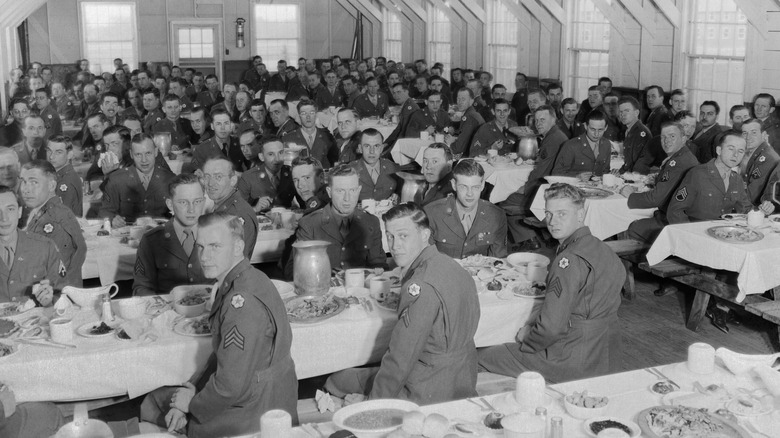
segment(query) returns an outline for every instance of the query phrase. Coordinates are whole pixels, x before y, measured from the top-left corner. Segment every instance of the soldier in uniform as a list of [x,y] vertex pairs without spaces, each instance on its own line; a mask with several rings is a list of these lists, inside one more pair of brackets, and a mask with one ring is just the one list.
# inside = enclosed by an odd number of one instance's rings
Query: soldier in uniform
[[13,188],[0,186],[0,244],[0,302],[21,301],[32,297],[40,306],[47,307],[53,305],[53,292],[65,285],[64,279],[68,274],[54,241],[46,237],[17,228],[22,211]]
[[516,336],[516,342],[491,347],[479,351],[479,366],[481,370],[514,377],[524,371],[536,371],[542,374],[547,382],[562,382],[617,372],[621,367],[621,335],[617,312],[621,302],[620,292],[626,276],[625,270],[614,252],[605,244],[590,234],[589,227],[583,226],[585,198],[580,190],[573,186],[557,183],[545,191],[545,213],[548,230],[559,243],[555,257],[549,266],[546,280],[547,290],[541,310],[534,322],[520,330]]
[[[512,97],[511,106],[514,111],[517,122],[524,121],[526,116],[529,112],[527,101],[527,77],[525,74],[518,72],[515,77],[515,84],[516,90]],[[452,91],[456,91],[454,87]]]
[[[322,240],[332,242],[327,248],[331,268],[335,269],[387,267],[386,255],[382,246],[381,230],[379,221],[376,217],[357,208],[360,185],[357,170],[347,165],[338,165],[329,172],[328,177],[329,184],[327,190],[331,200],[330,204],[301,218],[296,234],[296,241]],[[291,264],[295,251],[293,251],[289,264]]]
[[[298,157],[291,163],[291,171],[293,183],[295,187],[297,197],[303,201],[302,206],[304,210],[303,214],[306,215],[327,205],[330,201],[325,182],[325,175],[322,166],[317,160],[312,157]],[[284,256],[282,260],[287,260]]]
[[47,88],[41,88],[35,91],[35,98],[38,111],[46,126],[46,133],[45,138],[49,138],[52,136],[62,134],[62,124],[60,116],[55,106],[51,105],[51,95]]
[[143,91],[142,100],[146,114],[143,120],[143,133],[150,134],[154,125],[166,117],[164,112],[160,108],[160,97],[159,90],[153,87]]
[[361,189],[358,200],[371,199],[379,201],[389,199],[395,201],[398,197],[397,191],[398,185],[398,177],[394,174],[400,169],[397,164],[385,158],[380,158],[383,148],[383,135],[374,128],[368,128],[362,132],[360,144],[361,158],[349,164],[358,172]]
[[689,148],[685,147],[687,139],[684,132],[684,128],[677,122],[665,122],[661,130],[660,138],[664,151],[667,155],[658,173],[654,188],[646,192],[636,193],[636,188],[629,185],[624,186],[619,193],[628,198],[628,206],[633,209],[648,208],[656,208],[653,217],[634,221],[629,226],[628,233],[631,238],[645,242],[652,243],[664,226],[668,224],[666,213],[673,193],[689,169],[697,165],[698,161]]
[[566,98],[561,102],[562,116],[557,122],[558,127],[569,139],[577,137],[585,133],[586,130],[582,123],[576,119],[578,113],[579,105],[573,98]]
[[345,106],[346,99],[341,89],[338,85],[338,78],[335,71],[329,70],[324,74],[325,87],[319,90],[315,96],[316,100],[315,102],[318,108],[341,107]]
[[112,172],[107,178],[103,192],[102,205],[100,209],[100,217],[111,219],[113,227],[121,227],[141,216],[162,217],[168,215],[168,209],[165,203],[168,185],[175,176],[171,171],[156,165],[156,159],[158,152],[150,136],[143,134],[139,134],[133,140],[131,147],[131,154],[134,165]]
[[442,96],[440,92],[436,91],[431,91],[426,98],[426,108],[413,113],[406,131],[406,137],[413,138],[419,138],[421,132],[426,130],[431,137],[436,133],[443,132],[449,125],[449,116],[447,112],[441,108],[442,102]]
[[253,268],[245,256],[242,224],[239,218],[225,213],[214,213],[199,218],[197,244],[200,261],[206,277],[219,281],[212,290],[212,307],[209,315],[213,352],[205,372],[197,374],[181,387],[165,387],[152,392],[141,404],[141,419],[168,427],[169,431],[186,429],[186,435],[195,438],[252,434],[259,432],[259,417],[271,409],[286,410],[297,424],[297,405],[298,385],[294,363],[290,355],[292,334],[284,305],[272,282],[261,272]]
[[361,131],[357,129],[360,118],[353,109],[345,108],[341,108],[336,115],[337,127],[333,134],[339,154],[338,162],[342,164],[350,163],[358,159],[360,145]]
[[173,288],[180,285],[210,283],[205,277],[194,245],[198,235],[198,219],[203,213],[205,205],[205,194],[197,176],[190,174],[183,174],[174,178],[168,186],[168,196],[166,204],[174,216],[168,222],[145,233],[139,245],[134,271],[133,295],[155,295],[169,292]]
[[608,140],[602,138],[606,128],[606,123],[602,111],[594,110],[588,116],[586,133],[570,140],[563,144],[553,167],[551,175],[560,175],[577,176],[582,173],[589,172],[599,176],[610,172],[611,146]]
[[190,140],[192,136],[191,127],[187,120],[180,117],[182,110],[179,97],[172,93],[165,96],[163,103],[163,111],[166,117],[152,125],[151,132],[152,136],[159,133],[170,133],[171,139],[171,146],[177,147],[179,151],[190,148]]
[[429,219],[433,239],[440,253],[459,259],[476,254],[502,258],[507,256],[507,223],[506,216],[502,209],[480,198],[484,185],[485,172],[481,165],[470,159],[462,159],[452,171],[452,184],[456,195],[428,204],[424,209]]
[[208,112],[216,104],[223,102],[224,98],[219,90],[219,81],[216,75],[210,74],[205,77],[206,88],[201,91],[197,94],[197,100],[200,106],[204,107]]
[[179,99],[181,114],[188,114],[192,111],[194,107],[193,103],[186,94],[187,82],[182,78],[172,78],[169,84],[169,93],[173,94],[179,97]]
[[307,147],[308,155],[312,156],[322,163],[325,169],[329,169],[332,165],[338,161],[339,152],[336,146],[335,140],[332,135],[326,128],[316,128],[316,120],[317,108],[311,100],[301,100],[298,104],[298,111],[301,122],[301,126],[294,130],[287,133],[280,137],[285,144],[290,142]]
[[469,149],[469,156],[474,157],[482,155],[487,155],[487,150],[496,150],[499,155],[506,155],[516,151],[516,136],[510,132],[518,123],[508,118],[511,110],[508,102],[504,99],[499,98],[492,101],[493,106],[492,111],[495,116],[493,120],[482,125],[478,128],[474,136]]
[[424,405],[475,396],[477,371],[476,350],[473,338],[477,328],[480,311],[475,285],[466,271],[451,258],[438,252],[435,246],[430,244],[431,231],[428,218],[422,209],[413,202],[394,207],[383,216],[393,257],[404,272],[397,321],[391,335],[389,346],[378,368],[349,369],[330,375],[324,387],[339,397],[351,393],[361,393],[372,399],[388,398],[405,399]]
[[54,82],[51,86],[51,100],[50,104],[53,108],[60,116],[61,120],[73,120],[75,117],[76,110],[72,102],[66,92],[62,83],[58,82]]
[[214,136],[214,132],[211,127],[210,120],[204,107],[195,107],[189,116],[192,138],[189,140],[193,150],[195,150],[195,146],[205,142]]
[[83,182],[81,178],[77,173],[70,162],[73,154],[73,147],[72,142],[69,137],[61,135],[49,139],[46,147],[47,155],[47,159],[54,167],[56,171],[56,186],[55,193],[61,199],[63,204],[72,210],[75,216],[79,218],[83,216]]
[[0,391],[0,435],[7,438],[17,438],[54,436],[65,422],[63,415],[55,404],[51,402],[27,402],[17,404],[13,389],[3,385],[3,391]]
[[769,186],[768,182],[771,175],[780,162],[780,157],[766,141],[767,135],[758,119],[748,119],[742,123],[741,128],[742,135],[746,140],[746,153],[739,167],[741,177],[745,183],[748,197],[753,205],[759,205],[763,195]]
[[621,174],[627,172],[637,172],[643,174],[648,174],[655,158],[650,153],[648,145],[652,137],[651,131],[639,120],[640,109],[638,100],[630,96],[624,96],[618,101],[618,106],[620,121],[626,128],[623,145],[624,165],[618,170]]
[[201,168],[208,159],[215,157],[225,157],[233,163],[234,168],[241,168],[248,167],[249,164],[241,151],[239,142],[237,138],[231,136],[233,125],[226,111],[217,109],[211,115],[211,127],[215,135],[206,141],[195,146],[193,153],[193,157],[189,167],[193,170]]
[[376,78],[371,77],[366,80],[366,92],[357,96],[352,107],[362,118],[372,117],[376,118],[380,118],[384,117],[388,110],[389,106],[388,96],[379,91],[379,85]]
[[752,105],[754,117],[760,120],[762,125],[762,130],[767,133],[767,141],[780,155],[780,119],[777,114],[776,109],[776,101],[773,95],[769,93],[758,93],[754,99]]
[[33,160],[23,165],[20,176],[20,194],[25,206],[26,223],[22,224],[22,229],[52,239],[56,244],[60,254],[60,258],[64,261],[67,274],[64,283],[68,285],[78,287],[82,287],[82,279],[81,270],[86,257],[87,247],[79,224],[75,215],[69,208],[65,206],[55,192],[57,181],[56,169],[49,162],[42,160]]
[[202,180],[208,196],[214,203],[214,212],[221,212],[237,216],[243,223],[244,249],[246,257],[250,259],[256,243],[259,225],[255,211],[242,197],[237,189],[238,177],[231,161],[224,157],[212,157],[205,162],[202,168]]
[[249,108],[247,112],[248,118],[241,122],[237,130],[239,133],[251,129],[260,133],[263,134],[267,131],[266,116],[268,112],[264,101],[259,99],[253,99],[249,104]]
[[444,141],[450,146],[453,154],[461,156],[469,156],[469,147],[472,143],[472,139],[480,126],[485,123],[483,117],[475,110],[473,105],[474,99],[474,92],[468,88],[463,88],[458,91],[456,102],[458,111],[462,112],[459,122],[456,123],[455,135],[447,134]]
[[660,135],[661,127],[663,123],[672,119],[667,108],[664,104],[665,95],[662,87],[657,85],[651,85],[645,89],[647,106],[651,111],[647,116],[645,124],[653,137]]
[[446,198],[455,192],[451,183],[452,179],[453,154],[448,145],[441,143],[433,143],[424,150],[423,155],[422,173],[426,183],[426,187],[419,205],[425,206],[437,200]]
[[[292,179],[290,167],[285,165],[282,156],[284,145],[280,139],[275,137],[262,137],[256,136],[254,141],[261,143],[259,157],[261,165],[252,168],[242,174],[238,181],[237,187],[243,199],[258,212],[267,211],[273,207],[283,207],[290,208],[295,194],[295,190]],[[241,136],[255,135],[251,130]]]
[[693,136],[691,140],[696,145],[697,153],[697,157],[700,163],[704,164],[712,160],[717,142],[716,142],[723,130],[717,122],[717,118],[720,111],[720,107],[716,101],[704,101],[700,106],[700,117],[699,115],[700,128]]
[[23,136],[23,141],[12,146],[19,158],[20,163],[23,164],[36,159],[45,159],[46,151],[44,146],[46,129],[44,120],[38,115],[33,114],[26,117],[24,121]]
[[401,110],[398,116],[398,124],[386,141],[387,146],[392,146],[398,138],[407,137],[406,132],[412,116],[414,112],[418,111],[419,107],[414,99],[409,97],[409,86],[403,83],[396,83],[391,89],[394,100],[401,106]]
[[[603,136],[605,139],[616,142],[620,141],[624,138],[625,132],[623,127],[621,127],[619,111],[618,109],[620,96],[613,92],[604,95],[603,106],[603,110],[607,124],[607,128]],[[662,155],[662,149],[659,139],[655,147],[650,147],[652,139],[648,146],[651,153],[656,159],[659,165],[664,156],[659,157],[655,155]],[[584,127],[581,127],[582,133],[584,133]]]
[[276,131],[275,134],[277,137],[281,138],[288,133],[300,128],[298,124],[293,118],[289,116],[289,105],[284,99],[276,99],[271,102],[269,112],[273,125]]

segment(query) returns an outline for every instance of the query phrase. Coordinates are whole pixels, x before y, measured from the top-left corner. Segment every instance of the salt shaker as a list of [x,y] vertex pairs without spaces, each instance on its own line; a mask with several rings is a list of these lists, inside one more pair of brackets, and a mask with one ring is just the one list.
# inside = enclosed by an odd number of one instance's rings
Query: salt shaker
[[536,416],[541,418],[544,423],[544,437],[547,437],[548,430],[547,413],[547,409],[544,407],[537,407],[535,410],[535,414]]
[[563,426],[562,417],[556,416],[551,418],[550,429],[550,433],[549,438],[563,438]]
[[102,300],[102,314],[101,318],[102,322],[107,324],[115,320],[113,313],[109,294],[104,294]]

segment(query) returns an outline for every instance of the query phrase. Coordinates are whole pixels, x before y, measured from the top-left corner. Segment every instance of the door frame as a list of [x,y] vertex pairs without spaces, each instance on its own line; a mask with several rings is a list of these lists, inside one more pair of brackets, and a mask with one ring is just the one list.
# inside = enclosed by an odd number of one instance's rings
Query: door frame
[[223,68],[223,21],[216,20],[188,19],[190,20],[173,20],[169,21],[169,41],[171,42],[169,46],[169,58],[174,65],[178,65],[179,61],[177,54],[175,30],[177,26],[216,26],[216,32],[214,44],[216,59],[216,71],[221,83],[224,83]]

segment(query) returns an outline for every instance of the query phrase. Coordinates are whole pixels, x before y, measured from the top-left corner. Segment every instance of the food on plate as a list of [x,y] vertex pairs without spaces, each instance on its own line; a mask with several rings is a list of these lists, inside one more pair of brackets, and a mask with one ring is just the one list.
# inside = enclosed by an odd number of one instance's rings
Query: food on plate
[[728,435],[729,432],[736,432],[724,422],[712,416],[707,409],[697,409],[684,406],[659,406],[648,410],[645,417],[648,426],[658,437],[677,437],[698,438],[726,436],[738,436],[736,435]]
[[503,413],[497,412],[491,412],[485,417],[484,422],[485,426],[491,429],[501,430],[502,428],[501,421],[504,417]]
[[209,289],[204,289],[199,291],[191,291],[184,297],[179,300],[178,303],[183,306],[189,306],[200,305],[206,301],[210,294]]
[[386,295],[384,300],[380,303],[385,307],[391,309],[397,309],[399,305],[400,301],[400,294],[391,292]]
[[675,391],[676,387],[668,380],[663,380],[665,381],[660,381],[656,383],[652,386],[652,391],[658,394],[664,395]]
[[124,329],[120,329],[117,333],[117,337],[124,340],[130,340],[131,338]]
[[456,261],[472,275],[476,275],[481,268],[501,268],[507,264],[504,260],[493,257],[485,256],[479,254],[475,254]]
[[590,429],[593,433],[597,435],[601,432],[608,429],[616,429],[621,431],[630,436],[632,432],[631,428],[624,424],[620,422],[609,419],[604,420],[595,421],[590,424]]
[[4,303],[0,304],[0,317],[11,316],[24,312],[31,309],[35,307],[35,302],[31,298],[22,303],[18,302],[12,302]]
[[193,334],[201,335],[202,334],[207,334],[211,333],[210,326],[208,318],[202,318],[193,321],[190,326],[190,329]]
[[317,297],[308,297],[300,299],[295,299],[291,300],[286,303],[286,310],[288,315],[300,319],[305,319],[314,318],[327,315],[336,311],[339,306],[336,300],[333,296],[321,296]]
[[109,333],[113,331],[114,329],[106,324],[105,322],[102,322],[98,325],[94,326],[89,330],[89,334],[94,335],[101,335]]
[[586,408],[600,408],[606,406],[608,403],[608,397],[589,396],[587,390],[582,392],[575,392],[570,395],[566,396],[566,401],[576,406]]
[[422,412],[418,411],[409,411],[404,414],[401,429],[405,432],[409,434],[416,435],[420,435],[423,433],[423,429],[426,416]]
[[18,325],[14,322],[6,319],[0,319],[0,337],[7,337],[11,335],[15,331],[18,329]]
[[364,430],[383,429],[390,427],[401,425],[405,411],[398,409],[381,408],[363,411],[351,415],[344,420],[344,425],[352,428]]
[[13,353],[14,351],[13,347],[11,345],[5,344],[0,343],[0,357],[4,357],[9,355]]
[[713,233],[714,236],[720,239],[732,241],[751,241],[759,239],[759,234],[755,231],[748,229],[734,228],[722,227],[714,230]]
[[427,416],[424,423],[422,436],[429,438],[442,438],[446,434],[449,427],[449,420],[441,414],[434,413]]
[[502,285],[500,281],[493,279],[492,281],[488,282],[486,286],[488,290],[493,291],[497,291],[502,289]]

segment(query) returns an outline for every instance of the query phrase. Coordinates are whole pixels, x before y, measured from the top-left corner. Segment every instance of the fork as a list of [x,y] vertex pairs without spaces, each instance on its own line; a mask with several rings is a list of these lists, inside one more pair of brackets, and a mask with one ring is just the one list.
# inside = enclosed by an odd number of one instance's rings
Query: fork
[[657,374],[659,376],[662,378],[667,380],[674,385],[681,389],[680,385],[678,384],[674,381],[661,372],[661,371],[654,367],[650,368],[653,369]]
[[752,422],[746,419],[745,419],[740,422],[740,423],[746,427],[751,433],[760,435],[761,436],[769,438],[769,435],[765,434],[757,429],[752,423]]

